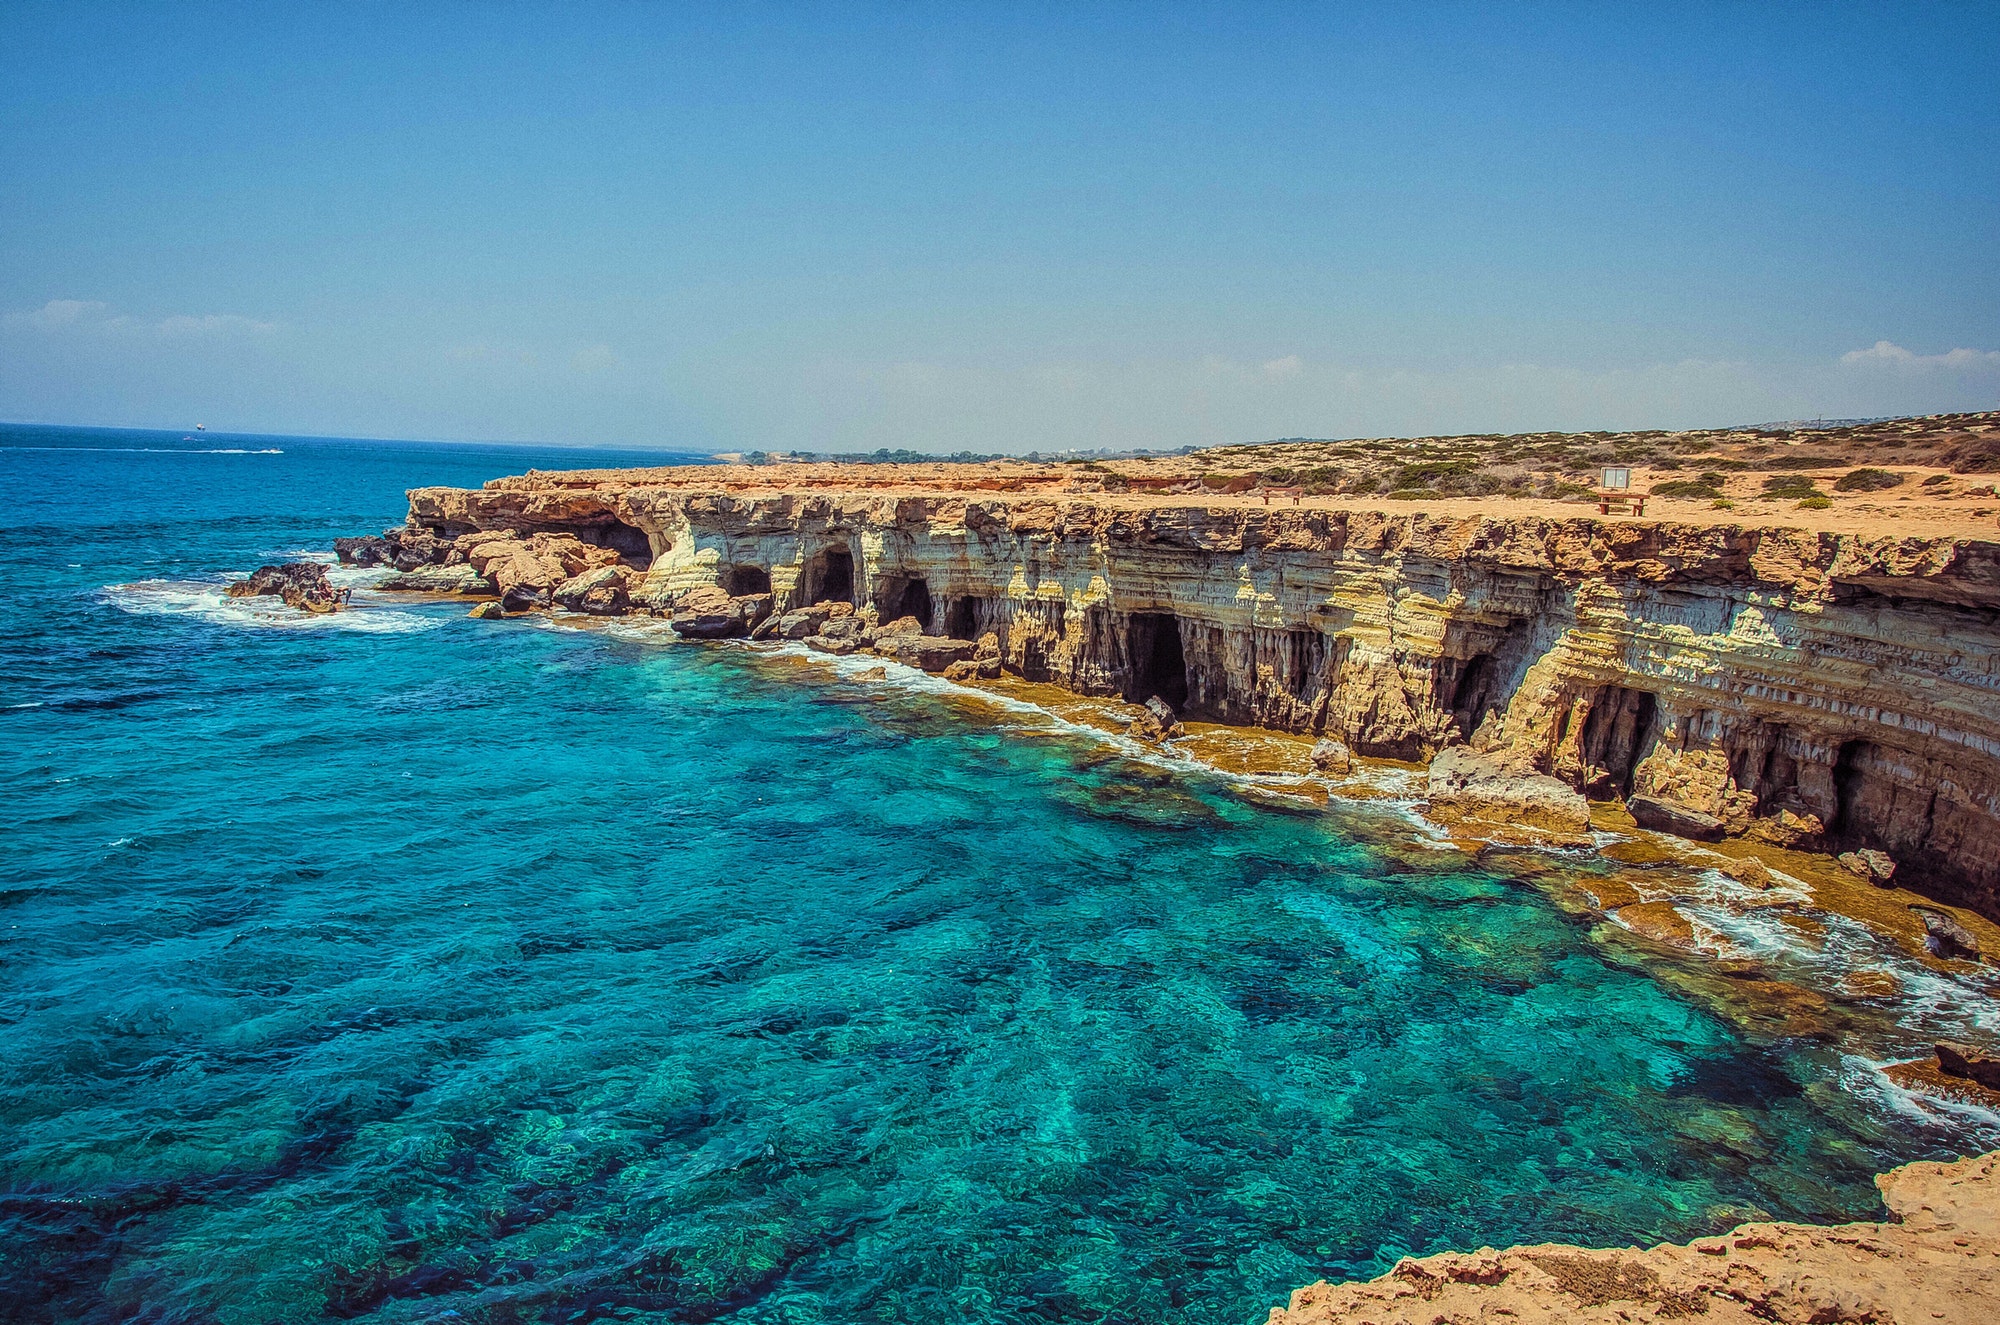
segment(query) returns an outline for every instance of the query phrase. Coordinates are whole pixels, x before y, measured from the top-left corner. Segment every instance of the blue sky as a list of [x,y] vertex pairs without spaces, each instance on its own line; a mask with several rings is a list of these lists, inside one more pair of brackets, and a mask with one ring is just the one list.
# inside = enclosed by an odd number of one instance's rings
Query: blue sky
[[1023,450],[1500,429],[1678,426],[2000,407],[2000,5],[1957,5],[649,5],[40,5],[0,5],[0,419],[336,434],[735,448]]

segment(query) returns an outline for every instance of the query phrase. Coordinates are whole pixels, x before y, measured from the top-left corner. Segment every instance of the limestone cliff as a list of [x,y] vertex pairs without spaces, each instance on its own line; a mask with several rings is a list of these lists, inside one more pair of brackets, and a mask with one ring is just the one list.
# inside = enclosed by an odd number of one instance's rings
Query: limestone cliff
[[[1874,538],[1786,529],[1531,516],[1462,518],[1315,507],[1265,509],[961,491],[911,495],[769,490],[737,493],[679,470],[526,475],[473,490],[413,490],[408,524],[383,554],[403,567],[471,562],[464,576],[518,606],[582,604],[584,610],[667,612],[694,590],[771,596],[777,611],[825,600],[850,601],[883,620],[915,615],[930,633],[970,640],[997,633],[1007,670],[1088,693],[1164,699],[1190,715],[1336,736],[1358,753],[1418,760],[1461,741],[1535,767],[1601,798],[1626,797],[1683,832],[1752,835],[1803,848],[1886,850],[1898,863],[1897,882],[2000,916],[2000,544],[1963,539]],[[595,575],[593,608],[578,573]]]

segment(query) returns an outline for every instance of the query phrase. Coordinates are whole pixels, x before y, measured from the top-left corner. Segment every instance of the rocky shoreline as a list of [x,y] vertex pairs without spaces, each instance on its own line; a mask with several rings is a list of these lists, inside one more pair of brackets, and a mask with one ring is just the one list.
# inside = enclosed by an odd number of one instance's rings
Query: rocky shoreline
[[1543,1245],[1405,1259],[1387,1274],[1365,1283],[1315,1284],[1294,1292],[1288,1308],[1272,1308],[1268,1325],[1407,1325],[1504,1320],[1521,1325],[1621,1325],[1625,1322],[1701,1320],[1716,1325],[1786,1322],[1967,1322],[2000,1318],[2000,1151],[1952,1163],[1913,1163],[1876,1178],[1890,1220],[1828,1227],[1782,1223],[1752,1223],[1690,1244],[1603,1250]]
[[2000,918],[2000,543],[1962,539],[1873,539],[1800,530],[1578,518],[1456,518],[1337,509],[1264,509],[951,492],[894,496],[729,489],[698,470],[536,473],[472,489],[417,489],[404,527],[336,544],[343,563],[394,567],[384,587],[494,599],[502,610],[661,615],[688,638],[777,635],[832,653],[869,649],[935,671],[1010,675],[1219,721],[1331,737],[1356,754],[1422,762],[1456,751],[1431,780],[1436,802],[1470,814],[1580,828],[1591,801],[1623,803],[1641,825],[1699,841],[1745,840],[1840,855],[1857,874]]

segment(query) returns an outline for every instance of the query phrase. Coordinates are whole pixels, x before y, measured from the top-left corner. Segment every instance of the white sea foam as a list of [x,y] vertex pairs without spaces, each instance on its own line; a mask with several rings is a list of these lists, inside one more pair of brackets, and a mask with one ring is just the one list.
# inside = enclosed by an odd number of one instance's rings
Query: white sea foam
[[158,448],[136,447],[32,446],[6,446],[0,448],[6,450],[41,451],[197,455],[281,455],[285,452],[280,448],[182,448],[166,447]]
[[2000,1112],[1979,1105],[1906,1090],[1883,1072],[1889,1064],[1850,1054],[1842,1054],[1837,1080],[1840,1086],[1850,1093],[1873,1102],[1884,1114],[1897,1115],[1925,1125],[1969,1131],[1981,1147],[2000,1146]]
[[395,634],[416,633],[436,628],[442,622],[410,610],[365,606],[328,614],[310,614],[285,606],[277,596],[267,595],[234,599],[227,597],[220,582],[145,580],[107,586],[101,592],[102,600],[123,611],[137,615],[191,617],[216,624],[251,628],[316,629]]

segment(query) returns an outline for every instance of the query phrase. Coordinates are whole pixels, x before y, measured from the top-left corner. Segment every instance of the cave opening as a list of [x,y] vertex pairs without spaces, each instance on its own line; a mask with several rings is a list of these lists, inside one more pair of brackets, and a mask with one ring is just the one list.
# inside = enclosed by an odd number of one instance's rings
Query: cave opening
[[880,601],[883,608],[882,617],[884,621],[893,621],[906,617],[913,617],[927,634],[930,630],[934,606],[927,582],[922,576],[886,583]]
[[1127,640],[1131,671],[1126,699],[1137,703],[1157,695],[1179,711],[1186,702],[1189,690],[1185,660],[1177,617],[1169,613],[1143,613],[1129,617]]
[[1497,682],[1497,664],[1493,653],[1480,653],[1458,664],[1456,676],[1452,682],[1446,706],[1456,722],[1461,738],[1469,740],[1484,716],[1493,696]]
[[967,595],[952,599],[947,607],[944,634],[951,638],[966,640],[976,640],[979,600],[973,596]]
[[1288,633],[1290,689],[1293,696],[1303,702],[1310,702],[1318,692],[1326,669],[1327,657],[1327,640],[1325,635],[1316,630],[1295,630]]
[[853,556],[846,546],[833,546],[826,549],[817,557],[810,568],[807,604],[826,602],[853,602]]
[[734,597],[772,593],[772,584],[769,572],[761,567],[748,564],[735,564],[726,568],[723,578],[723,588]]
[[1586,794],[1598,795],[1608,791],[1622,799],[1630,796],[1634,771],[1644,754],[1654,728],[1656,698],[1653,693],[1614,686],[1600,687],[1592,703],[1583,729],[1581,754],[1585,768],[1597,772],[1585,789]]
[[1828,825],[1830,834],[1844,841],[1866,844],[1871,840],[1862,803],[1866,767],[1875,751],[1869,743],[1856,740],[1843,743],[1839,748],[1834,762],[1832,774],[1836,806],[1834,822]]

